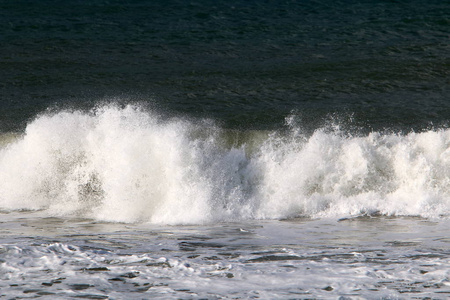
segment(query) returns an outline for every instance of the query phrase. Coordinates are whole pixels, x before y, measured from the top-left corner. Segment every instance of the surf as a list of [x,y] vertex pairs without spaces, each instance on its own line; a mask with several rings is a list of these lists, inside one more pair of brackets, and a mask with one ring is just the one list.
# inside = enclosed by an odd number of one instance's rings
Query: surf
[[106,105],[89,111],[63,111],[41,114],[28,124],[24,133],[19,135],[6,134],[2,136],[0,146],[0,209],[4,211],[25,210],[41,210],[50,216],[65,217],[83,217],[112,222],[146,222],[158,224],[196,224],[254,219],[282,219],[302,216],[313,218],[345,217],[366,214],[421,216],[427,218],[446,218],[450,212],[450,130],[440,129],[417,133],[400,134],[373,132],[366,135],[354,135],[320,127],[311,134],[304,134],[302,128],[289,121],[283,131],[233,131],[222,128],[207,120],[186,120],[178,118],[168,118],[135,105],[123,106]]

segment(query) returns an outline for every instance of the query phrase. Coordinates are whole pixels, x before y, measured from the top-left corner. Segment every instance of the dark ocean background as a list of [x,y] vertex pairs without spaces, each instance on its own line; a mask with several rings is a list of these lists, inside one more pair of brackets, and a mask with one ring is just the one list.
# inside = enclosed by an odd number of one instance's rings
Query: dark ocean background
[[390,130],[407,132],[447,126],[450,112],[450,2],[445,0],[411,1],[236,1],[158,1],[49,1],[2,0],[0,7],[0,132],[21,131],[38,114],[50,109],[90,109],[101,103],[137,103],[165,115],[194,119],[211,118],[223,128],[242,129],[278,129],[288,115],[295,115],[305,130],[321,127],[329,121],[347,124],[364,132]]

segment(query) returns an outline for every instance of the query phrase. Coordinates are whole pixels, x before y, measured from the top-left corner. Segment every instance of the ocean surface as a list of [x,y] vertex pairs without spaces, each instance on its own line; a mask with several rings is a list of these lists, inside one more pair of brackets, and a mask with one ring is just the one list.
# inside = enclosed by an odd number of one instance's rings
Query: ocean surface
[[0,0],[0,299],[9,299],[387,299],[448,299],[450,295],[450,1],[349,1],[314,0],[294,1],[196,1]]

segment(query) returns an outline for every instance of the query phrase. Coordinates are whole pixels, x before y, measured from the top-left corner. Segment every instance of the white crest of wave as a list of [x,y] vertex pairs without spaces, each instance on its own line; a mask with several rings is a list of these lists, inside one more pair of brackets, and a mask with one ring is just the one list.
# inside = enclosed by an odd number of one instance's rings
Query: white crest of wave
[[29,124],[24,135],[0,149],[0,207],[5,210],[27,209],[48,211],[51,216],[79,216],[109,221],[179,224],[230,221],[254,218],[283,218],[299,216],[323,217],[357,215],[363,213],[380,213],[390,215],[417,215],[425,217],[437,217],[450,215],[450,130],[442,130],[402,135],[373,133],[363,137],[350,137],[318,130],[309,139],[294,133],[283,136],[274,132],[259,143],[251,138],[239,146],[227,145],[224,138],[228,133],[206,123],[200,124],[179,120],[163,120],[155,115],[133,106],[123,108],[105,107],[90,113],[66,112],[41,116]]
[[112,108],[104,108],[91,115],[79,112],[63,112],[50,116],[42,116],[28,126],[24,137],[19,141],[6,147],[1,153],[0,176],[1,206],[10,209],[46,209],[55,215],[78,214],[86,217],[106,220],[130,222],[143,220],[157,222],[199,222],[208,218],[208,189],[201,180],[195,181],[189,178],[199,178],[195,141],[189,141],[186,128],[190,125],[180,122],[159,124],[154,116],[130,106],[124,109]]
[[270,148],[262,150],[264,181],[261,198],[265,200],[260,211],[262,216],[281,218],[298,212],[310,216],[336,216],[380,213],[390,215],[411,215],[427,217],[437,217],[450,214],[450,131],[431,131],[423,133],[411,133],[405,136],[399,135],[382,135],[378,133],[372,133],[365,137],[344,137],[338,134],[328,133],[319,130],[303,143],[298,144],[294,142],[288,143],[277,149]]

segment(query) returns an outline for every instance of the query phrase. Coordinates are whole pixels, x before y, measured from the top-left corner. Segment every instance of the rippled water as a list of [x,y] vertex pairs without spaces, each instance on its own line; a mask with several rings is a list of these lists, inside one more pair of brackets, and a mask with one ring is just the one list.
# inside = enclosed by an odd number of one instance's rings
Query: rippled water
[[305,127],[314,129],[323,125],[320,121],[335,112],[347,119],[351,116],[356,125],[366,130],[392,128],[399,130],[422,129],[434,125],[446,125],[449,113],[449,62],[450,6],[444,1],[343,1],[230,1],[226,3],[171,1],[99,1],[69,1],[57,3],[46,1],[33,2],[17,1],[0,4],[0,15],[6,26],[0,27],[1,127],[2,131],[23,129],[27,120],[48,107],[92,107],[98,100],[137,101],[147,103],[167,113],[186,116],[214,118],[229,128],[278,128],[293,110],[303,116]]
[[2,263],[0,269],[2,297],[44,297],[101,299],[130,297],[137,298],[253,298],[315,298],[343,296],[353,299],[359,298],[418,299],[427,298],[444,299],[450,294],[448,221],[436,222],[415,218],[362,217],[338,220],[334,219],[320,220],[301,219],[218,224],[203,226],[163,226],[102,223],[79,219],[68,220],[44,217],[38,213],[21,213],[2,214],[2,246],[0,256]]

